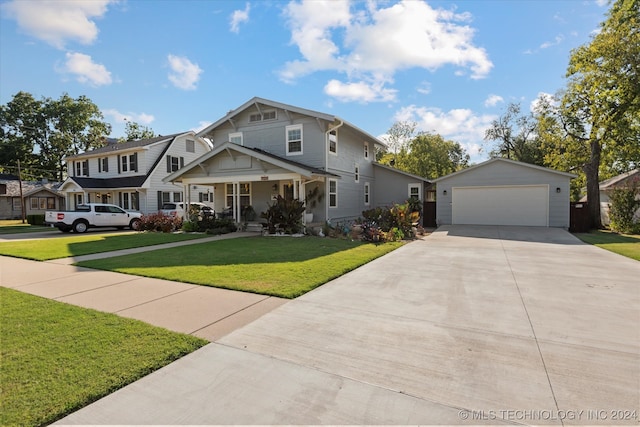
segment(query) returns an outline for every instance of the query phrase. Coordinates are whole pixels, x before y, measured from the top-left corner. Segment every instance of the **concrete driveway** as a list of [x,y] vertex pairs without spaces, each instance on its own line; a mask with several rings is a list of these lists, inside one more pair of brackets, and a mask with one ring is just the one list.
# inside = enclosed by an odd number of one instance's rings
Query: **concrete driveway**
[[444,226],[425,239],[414,242],[278,308],[246,326],[119,391],[61,420],[59,424],[614,424],[637,424],[640,413],[640,263],[580,242],[566,231],[541,228],[476,226]]

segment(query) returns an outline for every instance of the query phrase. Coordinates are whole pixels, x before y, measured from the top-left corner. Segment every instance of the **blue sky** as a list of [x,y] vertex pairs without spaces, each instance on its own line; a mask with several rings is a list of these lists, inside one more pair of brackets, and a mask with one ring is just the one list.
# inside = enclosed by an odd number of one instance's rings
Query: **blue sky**
[[112,137],[123,137],[125,118],[149,127],[161,135],[200,129],[255,96],[339,116],[371,134],[381,137],[397,120],[414,120],[419,130],[436,132],[463,145],[476,163],[487,158],[490,144],[483,141],[484,130],[503,112],[509,102],[520,102],[526,112],[540,95],[561,90],[571,50],[589,41],[608,10],[606,1],[501,0],[497,1],[348,0],[272,1],[74,0],[0,1],[0,104],[6,104],[19,91],[29,92],[37,98],[86,95],[97,105],[113,128]]

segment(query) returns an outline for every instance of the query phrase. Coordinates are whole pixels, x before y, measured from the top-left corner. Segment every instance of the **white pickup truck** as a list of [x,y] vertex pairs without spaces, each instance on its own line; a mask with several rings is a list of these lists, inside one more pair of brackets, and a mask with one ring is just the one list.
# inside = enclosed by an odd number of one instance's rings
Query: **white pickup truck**
[[45,214],[45,223],[57,228],[63,232],[68,232],[73,231],[77,233],[85,233],[89,228],[104,227],[114,227],[120,229],[127,227],[133,230],[138,230],[140,223],[142,214],[137,212],[128,212],[115,205],[98,203],[87,203],[89,204],[78,205],[74,211],[47,211]]

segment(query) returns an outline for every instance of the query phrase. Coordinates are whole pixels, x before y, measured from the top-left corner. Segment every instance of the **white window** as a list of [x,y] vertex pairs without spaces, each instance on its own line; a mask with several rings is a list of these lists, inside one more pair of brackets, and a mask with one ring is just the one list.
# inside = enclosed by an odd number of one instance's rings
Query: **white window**
[[337,130],[333,130],[329,132],[329,152],[333,154],[337,155],[338,141],[337,134]]
[[270,111],[265,111],[263,114],[263,120],[274,120],[277,118],[276,111],[274,110]]
[[355,164],[354,169],[354,178],[356,183],[360,182],[359,181],[359,165],[357,164]]
[[195,153],[195,141],[193,140],[187,139],[186,142],[186,148],[185,146],[186,152]]
[[121,171],[123,172],[127,172],[128,170],[128,157],[125,155],[121,157]]
[[332,208],[336,208],[338,205],[337,183],[337,181],[332,179],[331,179],[328,180],[329,188],[329,207]]
[[365,206],[369,206],[370,204],[370,184],[369,182],[365,182],[364,187],[364,202]]
[[182,192],[174,192],[173,195],[173,201],[176,202],[182,202]]
[[367,159],[369,158],[369,144],[368,142],[364,142],[364,158]]
[[262,117],[260,113],[251,113],[249,117],[249,122],[257,122],[262,120]]
[[22,205],[21,198],[17,197],[13,197],[15,198],[12,198],[13,210],[16,211],[21,211],[22,209]]
[[408,187],[408,197],[410,198],[414,197],[418,199],[418,200],[422,200],[422,197],[421,184],[417,183],[410,183]]
[[287,155],[299,155],[303,154],[303,132],[302,125],[292,125],[286,127],[286,140],[287,144],[286,151]]
[[243,145],[243,136],[242,132],[239,132],[235,133],[230,133],[229,136],[229,142],[239,145]]
[[108,172],[108,157],[104,157],[104,158],[98,160],[99,164],[99,172]]
[[171,202],[170,196],[171,198],[171,193],[169,192],[162,192],[162,202],[164,203],[162,204]]
[[88,160],[84,160],[86,161],[80,161],[75,163],[76,171],[76,176],[88,176]]

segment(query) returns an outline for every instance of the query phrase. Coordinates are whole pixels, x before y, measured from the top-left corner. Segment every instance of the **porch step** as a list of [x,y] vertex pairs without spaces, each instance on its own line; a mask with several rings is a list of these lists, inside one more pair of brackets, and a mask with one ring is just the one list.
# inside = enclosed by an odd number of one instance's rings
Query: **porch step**
[[261,223],[257,222],[248,222],[246,226],[246,231],[249,232],[262,232],[263,230],[263,226]]

